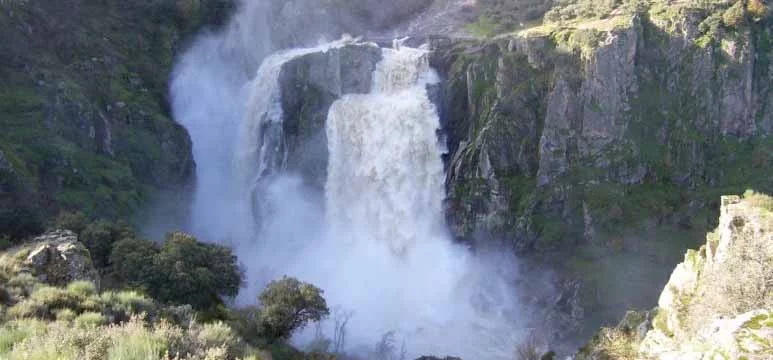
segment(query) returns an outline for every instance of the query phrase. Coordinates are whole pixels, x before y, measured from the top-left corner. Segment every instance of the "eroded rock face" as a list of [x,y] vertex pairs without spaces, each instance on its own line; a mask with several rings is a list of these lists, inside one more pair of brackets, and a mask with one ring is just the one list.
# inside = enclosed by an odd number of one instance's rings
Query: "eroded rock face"
[[719,228],[707,236],[707,243],[698,251],[689,251],[672,275],[659,299],[657,313],[653,323],[654,329],[649,332],[640,347],[641,354],[658,359],[703,359],[722,354],[728,358],[767,358],[773,355],[773,291],[770,287],[773,273],[773,215],[768,208],[758,206],[758,201],[773,204],[773,200],[759,194],[744,200],[737,196],[723,196]]
[[[716,198],[698,195],[702,189],[729,187],[742,191],[750,186],[773,192],[773,185],[755,169],[773,166],[773,146],[770,142],[773,74],[766,63],[753,60],[770,58],[771,50],[756,45],[767,42],[771,31],[761,26],[729,31],[706,43],[697,29],[703,18],[684,13],[666,22],[643,15],[622,15],[608,20],[610,26],[589,25],[548,34],[525,32],[488,41],[436,40],[433,64],[446,79],[443,86],[444,122],[449,136],[448,189],[449,224],[459,238],[473,242],[502,240],[519,252],[554,250],[624,232],[628,225],[647,221],[691,227],[696,209],[716,204]],[[630,194],[638,194],[647,201],[627,201]],[[733,174],[749,173],[742,181]]]
[[88,249],[80,242],[75,234],[68,230],[57,230],[32,239],[36,244],[24,263],[32,275],[36,276],[41,282],[56,286],[64,286],[74,281],[90,281],[99,286],[100,281],[98,273],[92,263]]
[[768,359],[773,357],[773,291],[771,287],[773,274],[773,198],[757,194],[749,194],[743,199],[737,196],[722,197],[720,223],[716,231],[708,235],[706,244],[698,250],[688,250],[684,262],[676,267],[661,295],[656,310],[642,314],[631,312],[617,328],[603,330],[577,354],[578,359],[604,359],[611,355],[626,355],[621,358],[673,360],[682,359]]
[[382,57],[380,48],[370,44],[353,44],[339,48],[335,48],[298,57],[284,64],[281,71],[279,81],[282,93],[282,106],[284,117],[283,127],[288,147],[287,170],[300,172],[309,183],[320,190],[324,187],[327,175],[328,153],[325,125],[330,107],[337,99],[346,94],[363,94],[371,91],[372,74]]

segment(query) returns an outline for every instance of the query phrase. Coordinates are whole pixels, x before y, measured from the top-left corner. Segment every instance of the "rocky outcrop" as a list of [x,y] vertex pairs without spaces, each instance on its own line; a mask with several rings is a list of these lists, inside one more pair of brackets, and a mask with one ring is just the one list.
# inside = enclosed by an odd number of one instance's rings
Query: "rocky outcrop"
[[382,57],[380,48],[371,44],[352,44],[345,46],[308,54],[289,61],[282,66],[279,78],[284,119],[283,125],[288,152],[287,163],[288,170],[300,172],[308,182],[317,188],[323,189],[327,175],[328,151],[325,124],[330,106],[344,94],[362,94],[371,91],[372,74]]
[[710,359],[714,358],[743,359],[765,359],[773,357],[773,231],[773,198],[748,192],[743,199],[737,196],[723,196],[719,226],[716,231],[709,234],[705,245],[698,250],[688,250],[684,262],[677,266],[661,294],[657,308],[648,314],[631,313],[621,325],[614,329],[605,329],[579,353],[578,359],[601,359],[605,356],[625,354],[621,359]]
[[339,38],[342,34],[362,35],[374,32],[380,32],[398,25],[419,14],[433,3],[433,0],[395,0],[386,2],[378,0],[335,0],[329,1],[307,0],[271,0],[272,26],[272,35],[274,44],[279,48],[284,48],[305,45],[315,44],[321,39],[331,40]]
[[647,221],[657,224],[668,223],[689,227],[711,221],[704,209],[719,205],[708,189],[721,188],[737,192],[750,188],[773,192],[773,183],[756,169],[773,166],[771,135],[772,73],[769,67],[771,28],[764,22],[724,28],[709,33],[701,26],[708,13],[670,10],[666,13],[617,14],[606,19],[570,27],[549,25],[484,41],[436,40],[433,64],[445,77],[443,92],[444,116],[451,152],[448,163],[448,220],[459,239],[486,244],[492,239],[503,241],[518,252],[549,250],[621,236],[630,226]]
[[64,286],[74,281],[89,281],[99,286],[100,281],[98,273],[92,263],[88,249],[81,243],[73,232],[66,230],[57,230],[42,235],[33,239],[29,254],[23,264],[22,271],[28,272],[44,283],[56,286]]

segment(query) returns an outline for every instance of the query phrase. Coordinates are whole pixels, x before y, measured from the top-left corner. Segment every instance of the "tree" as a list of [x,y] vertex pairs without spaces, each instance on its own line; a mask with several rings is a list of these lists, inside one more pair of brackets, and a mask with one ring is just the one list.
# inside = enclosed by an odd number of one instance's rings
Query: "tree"
[[322,290],[310,284],[302,282],[292,277],[284,277],[283,279],[269,283],[265,290],[260,294],[259,299],[261,306],[260,316],[263,334],[270,339],[285,340],[295,331],[304,328],[309,322],[322,320],[329,315],[329,311]]
[[167,235],[167,240],[161,248],[149,240],[127,239],[115,243],[110,259],[112,272],[118,282],[130,287],[143,289],[158,301],[177,304],[188,304],[200,311],[214,311],[222,302],[221,296],[236,296],[242,284],[243,273],[231,249],[216,245],[200,243],[196,238],[184,233],[177,232]]
[[152,261],[160,251],[154,242],[148,240],[133,238],[128,238],[114,243],[110,258],[111,268],[111,273],[121,285],[136,289],[140,289],[149,293],[158,286],[163,286],[160,282],[160,277]]
[[180,232],[176,232],[168,235],[165,243],[153,260],[153,264],[159,277],[158,282],[151,287],[151,293],[153,297],[161,301],[191,304],[197,310],[209,309],[222,303],[220,296],[236,296],[242,284],[243,274],[236,257],[230,248],[209,244],[202,243],[190,235]]
[[42,233],[44,229],[40,213],[32,207],[20,206],[0,209],[0,236],[4,235],[14,242],[18,242],[28,237]]
[[89,250],[94,265],[99,269],[104,269],[109,265],[110,257],[113,246],[118,241],[136,237],[133,230],[127,223],[115,223],[105,220],[98,220],[86,226],[80,233],[79,239]]

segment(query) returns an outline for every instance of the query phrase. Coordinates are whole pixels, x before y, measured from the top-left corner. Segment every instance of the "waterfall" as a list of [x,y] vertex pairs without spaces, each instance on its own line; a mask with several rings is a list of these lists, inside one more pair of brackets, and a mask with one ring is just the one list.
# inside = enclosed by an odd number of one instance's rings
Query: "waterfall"
[[356,41],[348,36],[340,40],[311,48],[301,48],[278,52],[267,57],[260,66],[255,77],[247,86],[249,93],[244,120],[240,126],[233,164],[237,180],[237,188],[241,189],[242,194],[248,194],[247,203],[241,210],[251,212],[251,217],[257,222],[267,213],[265,197],[261,194],[265,188],[265,180],[272,175],[278,174],[286,163],[287,150],[284,143],[283,124],[284,117],[281,101],[280,74],[284,64],[294,59],[310,53],[324,52]]
[[437,236],[441,232],[444,179],[440,145],[436,133],[440,127],[437,111],[427,95],[426,86],[437,81],[437,76],[428,64],[428,53],[424,50],[396,46],[395,49],[383,49],[383,58],[373,74],[373,88],[370,94],[361,95],[357,94],[347,95],[333,104],[328,115],[327,128],[330,156],[326,191],[328,218],[340,237],[340,228],[355,229],[356,233],[351,235],[362,241],[371,240],[387,242],[394,253],[403,254],[422,238]]
[[[239,305],[253,305],[266,282],[288,274],[321,287],[333,313],[351,313],[345,350],[372,359],[368,351],[383,334],[397,330],[397,341],[405,340],[409,356],[450,354],[472,359],[501,359],[509,357],[515,332],[509,320],[521,313],[508,284],[497,272],[497,263],[476,259],[463,247],[452,243],[443,222],[444,176],[441,155],[445,150],[436,132],[440,126],[436,108],[428,97],[426,87],[439,81],[429,64],[427,50],[404,47],[397,41],[393,49],[382,49],[383,57],[373,73],[371,93],[344,96],[331,105],[326,125],[329,155],[328,174],[324,195],[306,188],[301,180],[283,170],[286,159],[280,79],[283,64],[304,55],[350,44],[351,38],[309,49],[295,49],[264,56],[268,49],[258,41],[250,43],[248,33],[267,29],[250,27],[261,22],[240,11],[231,27],[222,33],[205,35],[186,53],[176,67],[171,89],[175,118],[187,128],[192,138],[197,166],[197,186],[189,230],[202,239],[231,245],[245,267],[247,285],[236,300]],[[293,340],[300,346],[307,344],[314,334],[301,333]],[[332,336],[335,319],[322,324],[326,336]],[[256,39],[265,33],[254,32]]]

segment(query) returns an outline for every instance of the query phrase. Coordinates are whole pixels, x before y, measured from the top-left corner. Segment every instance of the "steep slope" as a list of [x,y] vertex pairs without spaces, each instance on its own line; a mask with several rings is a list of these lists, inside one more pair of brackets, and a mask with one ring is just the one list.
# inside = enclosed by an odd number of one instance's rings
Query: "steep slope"
[[80,209],[92,215],[109,216],[127,216],[132,214],[154,194],[167,189],[179,189],[189,182],[194,167],[189,137],[183,128],[170,119],[166,103],[167,80],[176,54],[186,36],[204,24],[219,24],[229,11],[229,1],[54,1],[3,1],[0,5],[0,127],[0,205],[4,209],[28,208],[27,213],[51,214],[60,209]]
[[707,236],[706,244],[698,250],[688,250],[683,263],[677,266],[660,296],[658,307],[650,313],[640,314],[630,313],[618,328],[602,330],[578,355],[578,359],[709,359],[714,358],[737,359],[767,359],[773,357],[773,236],[773,198],[749,192],[743,198],[736,196],[723,196],[718,229]]
[[706,229],[712,221],[708,209],[717,208],[717,195],[752,188],[765,192],[773,191],[773,182],[762,169],[773,166],[773,114],[771,110],[770,23],[742,7],[725,3],[706,8],[687,2],[667,5],[653,0],[636,9],[623,7],[602,17],[569,18],[481,41],[435,40],[435,65],[446,77],[443,96],[451,155],[449,159],[449,220],[459,238],[477,242],[500,238],[518,252],[553,250],[581,244],[613,244],[629,232],[642,232],[641,224],[670,224],[688,229]]

